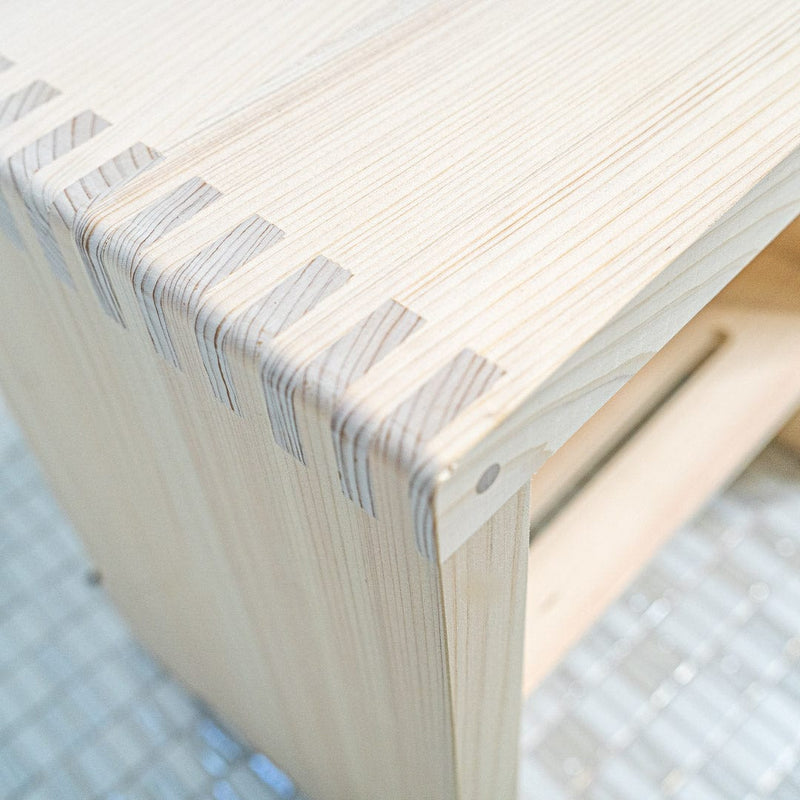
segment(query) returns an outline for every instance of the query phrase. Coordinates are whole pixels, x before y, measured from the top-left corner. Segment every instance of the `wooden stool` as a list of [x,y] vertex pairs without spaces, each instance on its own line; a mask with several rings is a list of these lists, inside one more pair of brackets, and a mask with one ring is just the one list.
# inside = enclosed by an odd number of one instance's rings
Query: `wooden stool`
[[[795,2],[517,3],[218,2],[88,0],[79,6],[35,1],[5,5],[0,28],[0,231],[3,389],[112,595],[143,643],[250,743],[268,753],[315,800],[507,799],[516,793],[517,730],[522,687],[531,688],[666,536],[787,420],[800,401],[800,229],[791,228],[709,308],[710,300],[800,213],[800,23]],[[541,469],[533,485],[534,537],[529,560],[531,476]]]

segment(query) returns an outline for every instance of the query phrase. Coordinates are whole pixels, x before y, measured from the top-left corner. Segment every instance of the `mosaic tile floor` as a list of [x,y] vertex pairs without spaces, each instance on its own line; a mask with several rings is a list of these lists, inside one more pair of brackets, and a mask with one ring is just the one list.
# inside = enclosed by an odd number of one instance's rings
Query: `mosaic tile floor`
[[770,446],[738,481],[674,536],[528,701],[523,711],[521,800],[658,800],[711,800],[800,799],[800,461],[777,445]]
[[[686,800],[800,800],[800,463],[774,445],[691,525],[681,530],[530,699],[522,713],[521,800],[648,800],[659,797]],[[0,797],[4,800],[301,800],[290,779],[265,757],[242,746],[140,650],[94,580],[83,550],[48,492],[17,428],[0,406]]]

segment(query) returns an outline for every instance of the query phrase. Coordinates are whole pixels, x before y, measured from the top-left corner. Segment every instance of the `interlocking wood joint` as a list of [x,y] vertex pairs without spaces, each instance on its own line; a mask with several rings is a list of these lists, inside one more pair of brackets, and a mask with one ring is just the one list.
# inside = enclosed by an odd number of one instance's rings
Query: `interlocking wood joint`
[[[90,110],[73,117],[14,153],[7,163],[13,189],[24,202],[39,244],[55,276],[70,287],[74,283],[53,226],[63,224],[71,233],[87,277],[103,312],[125,328],[128,324],[118,292],[131,292],[154,349],[173,367],[182,367],[170,327],[181,323],[194,332],[211,392],[234,412],[242,413],[228,362],[231,353],[242,352],[247,343],[237,340],[244,319],[258,330],[256,365],[260,372],[268,418],[276,442],[302,463],[306,460],[295,406],[300,403],[327,409],[341,490],[372,516],[377,515],[369,474],[383,460],[405,466],[409,475],[409,502],[413,510],[418,550],[429,559],[435,557],[432,497],[437,481],[414,479],[419,448],[504,374],[500,368],[467,349],[456,355],[382,417],[362,418],[363,411],[346,400],[348,385],[368,375],[372,367],[424,326],[425,319],[391,298],[303,363],[285,356],[273,341],[330,294],[345,285],[353,273],[324,256],[315,257],[239,309],[237,317],[225,319],[210,332],[207,296],[224,280],[286,236],[281,229],[254,212],[178,262],[151,255],[152,246],[177,229],[186,230],[194,218],[223,195],[202,177],[192,176],[130,211],[120,205],[111,223],[102,211],[118,197],[118,190],[148,169],[147,182],[157,187],[159,175],[151,170],[164,160],[157,150],[138,141],[66,186],[37,192],[32,180],[39,170],[84,144],[108,127],[110,123]],[[0,102],[0,124],[11,123],[61,93],[39,79]],[[16,227],[6,210],[7,226],[9,232]],[[426,410],[434,401],[437,413]]]
[[[618,468],[648,499],[674,496],[640,467],[645,443],[688,472],[692,448],[675,453],[658,420],[691,432],[691,399],[736,395],[692,443],[733,454],[683,492],[699,500],[797,401],[794,367],[775,353],[797,345],[797,322],[775,312],[728,314],[708,305],[756,256],[794,286],[771,243],[800,213],[800,20],[794,0],[517,3],[454,2],[253,2],[84,0],[80,3],[6,3],[0,15],[0,339],[7,396],[114,596],[146,645],[313,796],[512,800],[524,638],[535,677],[586,622],[588,612],[645,550],[630,518],[596,541],[568,514],[535,541],[528,573],[530,486],[565,488],[547,466],[579,463],[611,439],[619,446]],[[584,427],[599,418],[617,430],[661,380],[671,347],[714,321],[724,321],[731,340],[627,442]],[[599,519],[611,496],[624,496],[611,467],[571,505]],[[731,448],[726,440],[755,407],[769,416]],[[569,458],[574,436],[586,446]]]

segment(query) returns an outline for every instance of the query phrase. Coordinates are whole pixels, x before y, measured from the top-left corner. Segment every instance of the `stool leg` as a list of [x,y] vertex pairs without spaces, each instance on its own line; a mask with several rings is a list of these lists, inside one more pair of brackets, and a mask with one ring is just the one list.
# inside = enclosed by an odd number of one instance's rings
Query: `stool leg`
[[527,484],[441,566],[453,711],[454,739],[460,800],[504,800],[516,797],[521,680],[529,527],[529,490]]
[[128,326],[124,328],[102,311],[76,252],[62,244],[73,287],[56,280],[24,215],[16,216],[24,248],[0,241],[5,287],[0,296],[0,345],[4,392],[42,463],[54,491],[84,541],[105,586],[143,644],[244,739],[270,756],[314,800],[414,800],[511,799],[514,795],[528,523],[527,486],[442,565],[419,553],[413,532],[407,478],[376,470],[376,520],[341,492],[328,419],[309,408],[297,410],[306,456],[303,464],[275,443],[265,411],[263,388],[252,365],[231,363],[241,400],[241,416],[219,402],[209,390],[195,343],[176,328],[180,371],[155,352],[132,295],[121,280],[116,288]]

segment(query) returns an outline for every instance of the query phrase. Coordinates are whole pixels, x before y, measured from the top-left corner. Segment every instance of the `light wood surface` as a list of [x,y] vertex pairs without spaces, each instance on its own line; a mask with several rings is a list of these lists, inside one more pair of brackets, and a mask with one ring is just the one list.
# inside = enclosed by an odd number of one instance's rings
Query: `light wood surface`
[[[0,150],[5,227],[15,229],[27,215],[56,275],[67,283],[91,284],[100,305],[134,335],[146,328],[156,350],[184,370],[202,353],[208,390],[238,409],[230,360],[263,377],[270,425],[280,444],[298,457],[306,433],[296,427],[295,406],[320,407],[333,421],[332,437],[347,496],[370,512],[372,474],[386,463],[399,463],[408,478],[420,549],[448,556],[524,483],[524,476],[550,455],[800,210],[796,148],[800,139],[800,15],[795,2],[564,3],[554,7],[522,3],[298,4],[239,2],[231,9],[213,4],[83,3],[79,9],[41,0],[35,14],[25,4],[5,3],[0,52],[14,64],[0,73],[0,97],[8,98]],[[372,353],[363,349],[378,315],[391,302],[417,323],[404,337],[397,331]],[[297,298],[291,288],[314,261],[338,265],[343,282]],[[179,359],[171,341],[180,329],[194,332],[193,352]],[[329,381],[318,365],[333,351],[347,380]],[[480,497],[473,491],[485,471],[497,462],[500,476]],[[66,275],[61,251],[77,247],[85,263]],[[56,209],[75,205],[81,206],[67,222]],[[276,301],[287,324],[274,325]],[[433,393],[440,413],[426,413]],[[548,414],[558,398],[558,425]]]
[[800,454],[800,415],[793,418],[781,431],[779,437],[780,442]]
[[531,489],[531,533],[534,537],[606,465],[669,400],[719,349],[725,341],[725,334],[710,322],[700,323],[694,321],[685,328],[576,432],[535,474]]
[[[800,218],[789,227],[546,463],[531,483],[532,533],[527,592],[524,693],[529,693],[651,557],[668,536],[697,512],[710,496],[738,474],[800,407]],[[791,424],[780,435],[790,441],[794,429]]]
[[[748,269],[739,275],[721,294],[721,298],[727,302],[744,304],[763,308],[797,313],[800,306],[800,219],[798,219],[771,244]],[[800,413],[780,431],[778,438],[781,443],[800,453]]]
[[528,551],[529,492],[526,487],[465,545],[442,565],[442,582],[453,707],[453,729],[460,796],[466,798],[514,797],[516,793],[520,704],[522,688],[520,664],[522,658]]
[[631,2],[336,2],[95,0],[6,2],[0,4],[0,248],[4,390],[118,602],[143,641],[247,738],[274,757],[314,798],[511,798],[526,560],[528,486],[531,475],[800,211],[800,16],[795,0]]
[[[8,265],[0,344],[4,353],[3,387],[72,522],[81,534],[109,592],[131,624],[137,637],[242,736],[290,773],[306,793],[315,798],[428,797],[490,797],[499,788],[512,798],[515,784],[529,513],[527,486],[476,532],[469,545],[442,565],[421,556],[416,546],[404,482],[373,483],[379,520],[360,511],[341,493],[326,419],[299,418],[315,436],[304,443],[311,467],[300,463],[273,442],[258,382],[240,393],[243,417],[198,392],[204,384],[191,382],[148,355],[149,339],[131,337],[104,314],[94,315],[87,295],[83,322],[77,325],[45,260],[17,253],[2,239],[0,257]],[[35,323],[37,336],[19,335]]]

